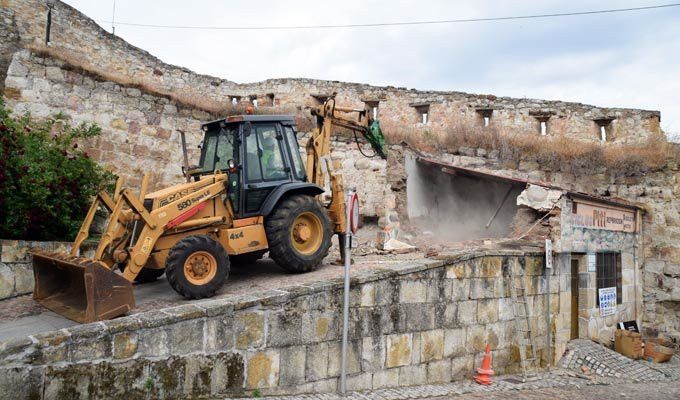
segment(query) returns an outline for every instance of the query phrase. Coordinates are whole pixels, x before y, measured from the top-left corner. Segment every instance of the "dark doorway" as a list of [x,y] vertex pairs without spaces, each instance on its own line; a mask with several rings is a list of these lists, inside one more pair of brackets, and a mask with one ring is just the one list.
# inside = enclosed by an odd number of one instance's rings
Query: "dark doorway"
[[579,326],[578,322],[579,306],[578,298],[579,290],[579,260],[572,257],[571,264],[571,339],[577,339],[579,336]]

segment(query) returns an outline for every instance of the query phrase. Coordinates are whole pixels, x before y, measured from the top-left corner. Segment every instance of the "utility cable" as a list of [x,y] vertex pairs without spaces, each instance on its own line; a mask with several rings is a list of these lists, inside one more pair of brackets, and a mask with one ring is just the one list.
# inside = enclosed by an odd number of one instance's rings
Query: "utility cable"
[[[619,13],[676,7],[680,6],[680,3],[658,4],[657,5],[623,8],[573,12],[551,13],[541,14],[475,18],[419,21],[403,21],[379,23],[349,24],[309,25],[285,26],[207,26],[173,25],[146,24],[115,21],[117,25],[134,27],[176,29],[213,30],[295,30],[318,29],[358,28],[427,25],[465,23],[520,20],[589,15]],[[113,23],[113,21],[103,20],[96,20],[102,23]]]

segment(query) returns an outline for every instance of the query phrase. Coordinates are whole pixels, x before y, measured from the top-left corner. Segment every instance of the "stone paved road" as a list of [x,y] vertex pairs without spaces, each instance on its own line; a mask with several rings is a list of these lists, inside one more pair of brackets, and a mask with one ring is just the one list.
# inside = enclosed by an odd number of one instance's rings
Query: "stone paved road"
[[635,400],[680,399],[680,382],[676,381],[664,382],[629,384],[603,385],[576,387],[549,388],[533,390],[508,391],[472,393],[454,396],[430,398],[430,400],[446,400],[450,399],[463,400],[474,400],[478,399],[491,400],[511,399],[520,400],[569,400],[578,399],[585,400],[589,399],[606,400],[623,400],[628,399]]

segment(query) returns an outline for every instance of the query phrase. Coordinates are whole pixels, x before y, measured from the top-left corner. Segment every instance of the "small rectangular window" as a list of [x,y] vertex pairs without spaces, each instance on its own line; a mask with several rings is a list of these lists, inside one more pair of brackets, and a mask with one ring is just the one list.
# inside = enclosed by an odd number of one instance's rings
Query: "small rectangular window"
[[429,121],[429,105],[421,105],[415,107],[416,111],[418,115],[418,122],[422,124],[427,124]]
[[619,253],[601,252],[596,254],[596,293],[595,293],[597,305],[599,309],[599,289],[604,288],[616,287],[617,300],[617,304],[622,304],[622,289],[621,254]]
[[597,119],[594,121],[596,125],[597,129],[597,134],[599,141],[604,142],[611,141],[613,137],[612,134],[612,124],[613,118],[604,118],[602,119]]
[[481,120],[483,127],[489,127],[490,125],[492,115],[494,110],[491,108],[478,108],[476,111],[479,117],[481,117]]
[[302,180],[306,180],[306,172],[304,164],[299,150],[299,146],[295,132],[291,126],[285,126],[284,129],[290,150],[295,174],[298,179]]
[[250,134],[246,138],[246,177],[249,182],[262,181],[262,172],[260,168],[260,161],[259,161],[261,150],[259,147],[257,136],[254,130],[251,130]]
[[540,121],[540,132],[541,136],[546,136],[547,134],[547,121]]
[[374,120],[378,119],[379,111],[379,101],[365,101],[365,109],[367,112],[369,117]]

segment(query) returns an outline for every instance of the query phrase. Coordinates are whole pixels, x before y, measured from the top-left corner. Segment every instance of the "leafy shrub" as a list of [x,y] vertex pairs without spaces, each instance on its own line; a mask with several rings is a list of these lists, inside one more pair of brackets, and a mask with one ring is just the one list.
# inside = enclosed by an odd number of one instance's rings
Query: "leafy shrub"
[[113,175],[94,162],[77,144],[78,139],[91,138],[100,134],[101,129],[94,124],[81,124],[76,127],[70,126],[63,114],[43,121],[32,119],[29,114],[15,118],[0,100],[0,237],[5,238],[35,240],[69,240],[75,236],[94,196],[101,186],[113,182]]

